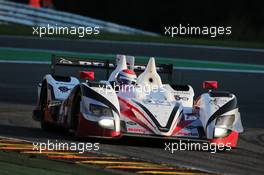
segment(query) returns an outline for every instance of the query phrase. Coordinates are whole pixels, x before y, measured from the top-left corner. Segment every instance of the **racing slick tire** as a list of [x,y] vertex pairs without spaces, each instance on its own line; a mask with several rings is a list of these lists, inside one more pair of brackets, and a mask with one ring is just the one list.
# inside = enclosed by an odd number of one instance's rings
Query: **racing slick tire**
[[46,121],[45,118],[45,110],[47,106],[47,84],[45,81],[42,85],[40,99],[40,103],[41,119],[41,128],[46,131],[50,131],[53,130],[54,126],[51,123]]
[[81,93],[79,89],[76,93],[76,94],[73,99],[71,109],[71,121],[70,126],[72,127],[70,127],[72,131],[73,131],[76,136],[77,134],[75,133],[77,133],[79,125],[79,121],[80,107],[81,97]]

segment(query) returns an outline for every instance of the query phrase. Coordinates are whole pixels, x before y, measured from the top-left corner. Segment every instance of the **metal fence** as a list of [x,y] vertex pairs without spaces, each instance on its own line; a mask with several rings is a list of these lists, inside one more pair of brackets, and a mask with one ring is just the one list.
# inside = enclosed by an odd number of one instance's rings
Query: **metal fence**
[[129,34],[137,34],[155,36],[158,34],[137,29],[122,25],[120,25],[110,22],[99,20],[70,13],[58,11],[52,9],[40,8],[33,8],[27,5],[8,1],[4,0],[0,0],[0,23],[9,23],[25,25],[30,26],[47,26],[47,24],[51,25],[66,26],[87,26],[94,27],[98,26],[103,31],[114,33]]

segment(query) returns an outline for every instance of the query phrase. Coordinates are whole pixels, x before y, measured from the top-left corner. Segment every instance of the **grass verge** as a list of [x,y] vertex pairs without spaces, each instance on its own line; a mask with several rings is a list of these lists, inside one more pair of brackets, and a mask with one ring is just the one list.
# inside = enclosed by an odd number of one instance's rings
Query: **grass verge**
[[[137,35],[133,35],[117,34],[101,32],[101,34],[99,35],[86,35],[85,37],[81,38],[76,35],[53,35],[45,36],[43,37],[56,38],[74,39],[93,40],[100,40],[123,41],[146,42],[158,43],[177,44],[207,45],[214,46],[240,47],[245,48],[264,48],[264,44],[263,42],[241,41],[235,41],[231,39],[223,38],[214,38],[206,39],[186,37],[178,37],[172,38],[164,36],[153,36]],[[19,25],[7,25],[4,24],[0,25],[0,35],[4,35],[25,36],[32,36],[33,31],[32,27]],[[35,37],[39,37],[37,36],[35,35]]]
[[86,174],[95,175],[104,175],[106,174],[111,175],[118,174],[108,171],[104,171],[103,169],[93,168],[95,167],[81,166],[79,165],[55,161],[46,159],[40,156],[34,156],[25,154],[21,154],[16,152],[8,152],[0,151],[0,174],[3,175],[12,175],[16,174],[23,175],[58,175],[82,175]]

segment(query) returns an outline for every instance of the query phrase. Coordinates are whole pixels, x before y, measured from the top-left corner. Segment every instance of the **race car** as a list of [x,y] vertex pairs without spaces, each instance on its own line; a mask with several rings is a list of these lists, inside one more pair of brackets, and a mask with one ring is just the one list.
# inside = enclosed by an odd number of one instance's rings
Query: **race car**
[[[53,55],[51,66],[52,70],[51,74],[46,74],[38,87],[38,98],[37,105],[33,113],[33,119],[41,122],[41,127],[46,130],[55,126],[62,127],[72,132],[79,137],[119,138],[123,136],[149,137],[169,139],[191,139],[205,141],[211,143],[228,145],[232,147],[236,147],[239,134],[244,131],[242,125],[236,96],[232,93],[219,91],[216,90],[218,85],[216,81],[207,81],[203,82],[204,93],[194,100],[194,89],[189,85],[178,85],[161,82],[166,78],[161,79],[160,75],[168,75],[167,80],[172,82],[173,65],[165,64],[156,65],[154,57],[150,58],[147,66],[140,64],[135,64],[135,59],[133,56],[117,55],[116,62],[107,59],[103,60],[77,58]],[[65,68],[74,67],[84,68],[85,70],[79,72],[79,76],[63,75],[59,75],[56,70],[61,66]],[[105,80],[95,80],[95,74],[94,70],[106,70]]]

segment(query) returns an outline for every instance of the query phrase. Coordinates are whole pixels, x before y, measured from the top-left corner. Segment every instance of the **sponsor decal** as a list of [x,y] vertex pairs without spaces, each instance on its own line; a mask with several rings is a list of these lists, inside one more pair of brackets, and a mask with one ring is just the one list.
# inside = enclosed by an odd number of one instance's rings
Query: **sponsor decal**
[[133,132],[141,133],[145,133],[147,131],[145,129],[135,128],[128,128],[128,131]]
[[59,63],[66,64],[73,64],[72,61],[66,60],[68,59],[61,58],[60,59]]
[[182,97],[178,95],[175,95],[175,99],[179,101],[179,100],[188,101],[190,99],[187,97]]
[[79,64],[82,65],[92,65],[92,63],[88,61],[79,61]]
[[68,87],[64,86],[60,86],[58,89],[63,93],[67,93],[70,89]]
[[198,118],[196,116],[192,115],[183,115],[185,116],[185,120],[188,121],[196,120]]
[[136,125],[138,124],[132,121],[127,121],[126,123],[129,125]]

